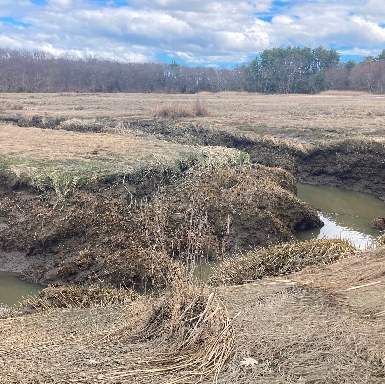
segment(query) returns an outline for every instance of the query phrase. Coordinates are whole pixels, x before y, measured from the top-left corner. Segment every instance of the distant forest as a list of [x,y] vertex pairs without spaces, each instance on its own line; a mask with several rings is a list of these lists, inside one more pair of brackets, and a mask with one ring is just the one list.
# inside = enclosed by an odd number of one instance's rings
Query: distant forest
[[232,69],[205,67],[189,67],[174,63],[128,63],[90,58],[82,59],[68,53],[57,57],[45,52],[20,50],[0,49],[0,92],[133,92],[186,93],[230,91],[239,91],[269,93],[303,93],[312,94],[327,90],[344,90],[363,91],[380,94],[385,93],[385,49],[376,57],[368,57],[360,63],[352,61],[341,63],[340,56],[335,49],[327,50],[322,47],[314,48],[287,47],[267,49],[260,53],[250,63],[236,66]]

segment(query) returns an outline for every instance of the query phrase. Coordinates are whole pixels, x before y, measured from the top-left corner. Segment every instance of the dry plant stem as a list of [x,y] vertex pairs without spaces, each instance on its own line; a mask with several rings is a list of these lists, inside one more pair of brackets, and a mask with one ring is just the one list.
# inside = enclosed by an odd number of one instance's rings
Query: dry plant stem
[[251,251],[225,260],[220,264],[215,273],[210,279],[210,284],[216,284],[233,285],[242,284],[268,276],[274,276],[287,274],[298,271],[307,266],[314,265],[328,265],[346,256],[351,254],[357,249],[346,240],[334,239],[315,240],[309,241],[290,243],[269,247],[265,249]]
[[[166,342],[165,348],[174,352],[160,353],[134,360],[131,364],[137,368],[122,371],[112,371],[104,374],[104,378],[124,380],[133,376],[137,378],[143,377],[154,377],[164,375],[177,375],[177,377],[167,379],[167,383],[186,383],[199,377],[201,379],[213,374],[213,382],[217,382],[218,376],[225,362],[233,351],[235,340],[233,324],[235,317],[231,319],[227,316],[224,308],[215,297],[213,292],[209,293],[205,304],[202,307],[202,288],[185,285],[169,295],[169,299],[163,302],[161,314],[165,315],[171,311],[179,311],[182,301],[186,305],[180,314],[175,313],[176,319],[171,318],[164,323],[158,323],[163,320],[158,317],[153,317],[150,323],[139,331],[139,334],[151,335],[153,329],[159,334],[170,332],[181,335],[176,338],[169,334],[170,340]],[[139,367],[143,365],[147,366],[150,361],[153,368]],[[200,311],[195,317],[188,314],[195,312]],[[160,340],[155,339],[158,345]],[[191,292],[195,292],[192,298]],[[163,333],[160,328],[164,328]],[[155,324],[158,328],[154,329]]]

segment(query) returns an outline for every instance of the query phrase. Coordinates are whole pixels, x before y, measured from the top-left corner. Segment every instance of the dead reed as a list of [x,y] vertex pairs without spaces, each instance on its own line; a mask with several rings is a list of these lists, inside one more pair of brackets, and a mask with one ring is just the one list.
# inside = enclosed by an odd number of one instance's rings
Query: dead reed
[[181,104],[183,103],[173,101],[168,103],[158,105],[153,112],[153,116],[158,117],[174,119],[178,118],[193,117],[200,117],[209,116],[210,112],[205,102],[198,98],[196,100],[187,104]]
[[63,308],[89,308],[104,307],[112,305],[122,305],[130,303],[138,297],[138,295],[135,291],[123,289],[93,287],[89,288],[76,286],[65,286],[61,287],[49,287],[40,292],[40,294],[36,297],[26,298],[21,305],[21,312],[26,313],[36,312],[44,310]]
[[298,271],[310,265],[326,265],[334,262],[348,254],[354,252],[355,247],[346,240],[338,239],[324,239],[320,240],[314,239],[309,241],[282,244],[259,250],[253,251],[230,258],[221,263],[210,280],[210,284],[217,285],[235,285],[242,284],[268,276],[274,276],[287,274]]
[[[185,282],[183,279],[179,279],[168,292],[164,294],[152,310],[145,324],[130,338],[142,342],[154,341],[157,348],[150,355],[131,361],[132,368],[123,367],[106,373],[102,375],[104,380],[121,381],[133,377],[137,380],[151,380],[162,375],[162,381],[167,377],[167,383],[183,383],[200,382],[203,378],[213,375],[213,382],[217,382],[218,376],[223,366],[233,351],[235,340],[233,324],[233,319],[230,319],[225,308],[214,293],[200,286]],[[112,337],[121,339],[126,332],[124,328],[117,331]]]

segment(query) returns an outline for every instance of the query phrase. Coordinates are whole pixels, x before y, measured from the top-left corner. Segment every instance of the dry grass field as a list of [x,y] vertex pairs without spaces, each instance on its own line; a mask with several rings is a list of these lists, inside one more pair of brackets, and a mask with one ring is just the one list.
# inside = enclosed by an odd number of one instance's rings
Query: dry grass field
[[[155,111],[159,106],[172,102],[189,104],[198,98],[204,102],[210,112],[210,117],[187,118],[183,120],[214,128],[227,129],[238,129],[248,133],[290,138],[306,142],[322,139],[331,139],[361,136],[380,137],[385,136],[385,113],[383,96],[355,94],[341,95],[330,94],[318,95],[265,95],[229,92],[215,94],[203,93],[196,95],[130,94],[0,94],[0,108],[3,103],[6,112],[20,114],[25,116],[44,115],[72,118],[93,119],[130,119],[152,119]],[[13,104],[16,110],[11,110]]]
[[[214,300],[204,288],[195,289],[193,296],[183,296],[188,301],[182,304],[177,293],[164,299],[141,298],[129,303],[104,307],[51,309],[31,315],[0,320],[0,383],[44,383],[48,382],[79,383],[231,383],[356,383],[379,384],[385,381],[385,325],[384,286],[385,264],[384,248],[369,252],[356,254],[331,265],[310,267],[298,273],[282,277],[268,278],[244,285],[219,288],[215,291]],[[179,345],[180,327],[189,323],[183,321],[185,313],[192,317],[191,309],[198,310],[196,319],[205,319],[203,326],[195,328],[198,345],[192,339],[188,347]],[[168,313],[170,302],[178,303],[174,316]],[[214,334],[216,345],[211,343]]]

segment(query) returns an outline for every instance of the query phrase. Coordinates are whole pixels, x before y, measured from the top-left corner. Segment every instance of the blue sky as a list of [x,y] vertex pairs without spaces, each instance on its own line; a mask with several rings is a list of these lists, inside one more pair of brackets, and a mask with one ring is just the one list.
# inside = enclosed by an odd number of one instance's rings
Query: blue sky
[[174,61],[189,65],[204,65],[221,66],[247,62],[264,49],[285,46],[302,46],[336,48],[344,59],[364,57],[370,55],[375,56],[385,48],[385,5],[383,0],[253,0],[249,1],[235,0],[40,0],[0,0],[0,48],[42,50],[57,55],[67,52],[83,57],[89,55],[129,62]]

